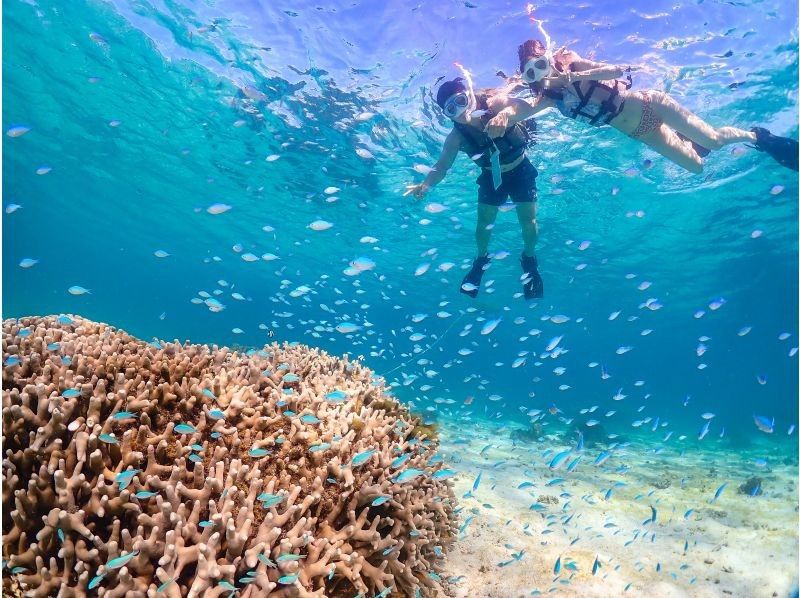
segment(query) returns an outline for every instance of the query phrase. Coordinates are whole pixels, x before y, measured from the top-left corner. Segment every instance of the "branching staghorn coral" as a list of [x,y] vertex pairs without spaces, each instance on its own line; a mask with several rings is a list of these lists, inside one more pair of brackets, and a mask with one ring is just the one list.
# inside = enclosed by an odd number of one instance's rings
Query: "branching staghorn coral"
[[444,554],[454,535],[454,497],[435,447],[405,408],[391,398],[367,368],[301,345],[273,345],[245,353],[201,345],[145,343],[111,327],[73,316],[14,319],[3,321],[3,522],[4,592],[22,590],[30,596],[205,596],[235,595],[248,596],[431,596],[437,593]]

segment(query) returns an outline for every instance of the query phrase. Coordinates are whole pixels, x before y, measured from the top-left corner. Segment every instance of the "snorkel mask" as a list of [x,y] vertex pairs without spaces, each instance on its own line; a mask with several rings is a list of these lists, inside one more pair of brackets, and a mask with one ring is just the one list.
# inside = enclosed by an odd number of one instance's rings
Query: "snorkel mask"
[[521,76],[524,82],[528,84],[536,83],[540,81],[551,74],[552,69],[552,65],[550,53],[548,51],[545,55],[537,57],[533,57],[528,60],[523,67]]
[[443,106],[443,110],[446,116],[451,119],[455,119],[462,115],[466,111],[469,104],[469,98],[467,92],[459,92],[447,99]]

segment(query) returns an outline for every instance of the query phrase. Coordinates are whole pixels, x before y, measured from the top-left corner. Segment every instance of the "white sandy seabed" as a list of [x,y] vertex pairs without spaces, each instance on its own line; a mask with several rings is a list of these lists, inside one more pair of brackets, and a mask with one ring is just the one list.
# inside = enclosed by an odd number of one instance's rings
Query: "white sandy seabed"
[[[734,597],[793,597],[798,583],[798,531],[797,454],[787,442],[779,451],[775,443],[765,443],[757,456],[767,460],[767,466],[755,465],[756,454],[702,450],[688,440],[682,456],[677,445],[662,448],[635,442],[612,455],[601,467],[593,464],[606,445],[586,445],[576,469],[551,471],[548,465],[554,454],[571,447],[562,440],[512,437],[514,427],[472,422],[440,422],[441,453],[448,467],[457,471],[453,486],[459,502],[459,536],[448,555],[445,573],[447,595],[460,598],[499,598],[551,594],[566,596]],[[738,487],[754,476],[762,478],[763,495],[753,496],[740,492]],[[715,492],[726,481],[728,485],[712,504]],[[477,490],[471,492],[478,473],[482,475]],[[564,478],[564,482],[545,486],[553,478]],[[595,557],[601,566],[592,574]],[[553,572],[560,557],[560,573]],[[518,489],[526,481],[535,485]],[[550,447],[554,452],[541,456]]]

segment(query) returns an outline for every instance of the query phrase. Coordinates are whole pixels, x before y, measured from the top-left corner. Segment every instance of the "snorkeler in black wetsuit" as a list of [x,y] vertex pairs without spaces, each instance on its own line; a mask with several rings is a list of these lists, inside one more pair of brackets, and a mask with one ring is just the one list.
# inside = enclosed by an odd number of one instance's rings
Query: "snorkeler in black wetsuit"
[[461,292],[473,297],[477,296],[483,273],[489,265],[488,245],[498,209],[509,196],[515,204],[524,244],[521,260],[523,272],[523,291],[526,299],[541,298],[543,294],[543,285],[534,251],[538,235],[536,216],[536,170],[524,154],[529,141],[527,127],[521,123],[532,115],[532,108],[525,102],[501,94],[491,95],[488,91],[475,95],[460,77],[442,84],[437,93],[437,103],[454,125],[446,139],[438,161],[422,183],[408,185],[405,195],[411,194],[421,200],[429,190],[443,179],[460,151],[464,152],[483,170],[478,178],[478,218],[476,230],[477,257],[461,285]]

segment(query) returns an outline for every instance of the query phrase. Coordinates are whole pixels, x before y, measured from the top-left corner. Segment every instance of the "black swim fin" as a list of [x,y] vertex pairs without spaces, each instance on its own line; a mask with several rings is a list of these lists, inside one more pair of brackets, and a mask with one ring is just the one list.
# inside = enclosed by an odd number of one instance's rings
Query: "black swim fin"
[[682,140],[690,142],[694,149],[697,154],[702,158],[706,157],[711,151],[703,146],[695,142],[686,136],[676,131],[677,136]]
[[470,270],[464,278],[459,291],[473,298],[477,297],[483,274],[490,262],[488,255],[484,255],[475,259]]
[[520,259],[522,268],[524,273],[523,280],[523,291],[526,300],[533,299],[538,299],[543,297],[543,281],[539,272],[537,260],[535,256],[526,256],[523,254]]
[[798,141],[790,138],[776,136],[770,133],[767,129],[760,127],[755,127],[750,130],[757,135],[757,140],[755,145],[756,149],[767,153],[780,164],[792,170],[798,171]]

